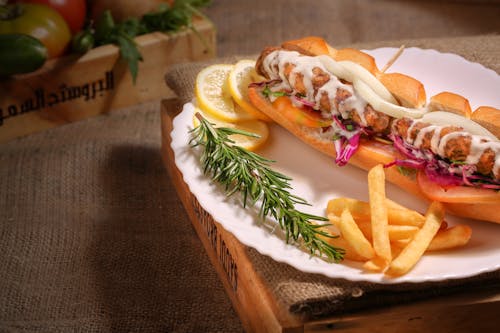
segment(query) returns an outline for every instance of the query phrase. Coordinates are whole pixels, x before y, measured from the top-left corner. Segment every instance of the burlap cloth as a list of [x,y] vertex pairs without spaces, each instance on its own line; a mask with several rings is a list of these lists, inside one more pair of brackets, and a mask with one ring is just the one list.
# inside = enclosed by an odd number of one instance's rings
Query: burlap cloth
[[[159,152],[160,144],[159,105],[157,101],[43,132],[0,145],[0,332],[236,332],[243,329],[186,215],[162,164]],[[285,39],[314,34],[325,37],[337,46],[364,41],[391,40],[403,38],[475,35],[500,32],[500,7],[492,1],[336,1],[320,0],[308,2],[293,0],[255,0],[249,1],[218,0],[206,11],[218,27],[218,50],[220,55],[255,54],[265,45],[273,45]],[[314,316],[376,304],[414,299],[420,286],[385,287],[353,284],[302,273],[249,250],[249,254],[262,276],[280,298],[292,311]],[[496,36],[473,38],[430,39],[407,42],[408,46],[429,47],[458,53],[500,72],[500,39]],[[468,281],[445,284],[451,288],[425,288],[422,296],[483,284],[493,289],[499,280],[497,272]],[[192,80],[180,79],[177,84],[179,93],[190,93]],[[174,69],[192,77],[199,67],[188,65]],[[367,48],[385,45],[399,46],[400,41],[359,45]]]

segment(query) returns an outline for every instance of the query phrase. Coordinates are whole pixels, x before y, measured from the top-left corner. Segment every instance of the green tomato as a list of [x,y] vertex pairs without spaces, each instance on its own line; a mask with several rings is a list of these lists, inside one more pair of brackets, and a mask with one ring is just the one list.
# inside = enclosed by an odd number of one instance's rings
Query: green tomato
[[29,35],[17,34],[0,34],[0,77],[8,76],[18,74],[28,73],[36,70],[42,66],[47,58],[47,51],[44,45],[37,39]]

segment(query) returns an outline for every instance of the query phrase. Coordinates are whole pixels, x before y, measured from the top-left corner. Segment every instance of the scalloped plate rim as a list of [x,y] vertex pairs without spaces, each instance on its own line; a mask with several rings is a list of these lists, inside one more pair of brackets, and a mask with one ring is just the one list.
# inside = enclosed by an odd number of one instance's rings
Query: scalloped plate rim
[[[209,202],[206,193],[200,191],[199,186],[200,180],[210,183],[209,178],[201,176],[201,170],[195,175],[188,173],[186,164],[182,157],[186,152],[188,138],[187,132],[190,127],[192,115],[192,104],[187,103],[180,114],[173,121],[172,142],[171,146],[174,152],[175,162],[191,192],[195,195],[201,206],[206,211],[229,232],[233,234],[242,244],[254,248],[260,253],[268,256],[276,261],[286,263],[304,272],[311,273],[319,273],[331,278],[336,278],[359,282],[369,282],[383,284],[414,283],[431,282],[453,279],[465,278],[500,269],[500,259],[496,263],[466,272],[453,272],[436,275],[431,273],[415,275],[411,271],[407,274],[397,278],[387,278],[381,274],[364,273],[359,270],[337,273],[331,268],[338,264],[328,263],[318,258],[310,257],[308,253],[302,251],[292,245],[284,244],[283,239],[278,240],[283,243],[281,248],[277,249],[270,246],[262,245],[266,238],[279,238],[272,234],[266,234],[263,239],[261,234],[264,228],[254,223],[243,225],[239,223],[231,223],[223,210]],[[410,53],[438,55],[449,60],[457,61],[468,66],[473,66],[479,69],[484,75],[488,75],[500,83],[500,77],[497,73],[481,64],[471,62],[456,54],[450,53],[444,53],[431,49],[422,49],[413,47],[405,50],[406,54]],[[366,51],[374,56],[379,61],[378,55],[382,54],[386,55],[394,53],[396,48],[385,47]],[[298,251],[303,254],[298,258],[287,254]],[[480,228],[486,222],[469,221]],[[227,201],[226,204],[237,209],[241,209],[233,202]],[[270,132],[285,131],[275,126]],[[215,191],[221,191],[212,185],[207,186]],[[257,232],[249,235],[244,233],[249,231]],[[187,154],[194,158],[195,153]],[[487,226],[493,229],[500,226]],[[391,69],[396,67],[397,61]]]

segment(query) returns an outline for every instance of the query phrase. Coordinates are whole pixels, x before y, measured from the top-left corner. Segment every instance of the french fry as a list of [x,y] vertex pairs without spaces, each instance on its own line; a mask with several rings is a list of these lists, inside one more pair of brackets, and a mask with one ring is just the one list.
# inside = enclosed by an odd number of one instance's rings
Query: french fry
[[[401,225],[392,225],[388,224],[388,232],[390,241],[392,242],[397,240],[408,239],[413,237],[419,229],[419,228],[415,226]],[[371,228],[371,222],[367,220],[362,219],[358,219],[356,222],[359,228],[365,236],[367,238],[371,240],[372,239]]]
[[328,241],[332,246],[343,248],[345,251],[344,257],[345,259],[355,261],[362,262],[366,261],[366,258],[357,254],[355,250],[352,247],[347,240],[341,236],[338,237],[329,239]]
[[350,244],[356,253],[367,259],[371,259],[374,255],[374,251],[370,243],[363,234],[354,220],[350,212],[345,208],[342,213],[340,219],[339,228],[342,235]]
[[472,230],[469,226],[465,225],[457,225],[444,230],[439,230],[438,232],[429,245],[427,251],[435,251],[446,250],[458,247],[465,246],[470,239],[472,234]]
[[[411,226],[422,227],[425,221],[425,217],[418,212],[407,208],[389,199],[385,199],[387,200],[388,212],[389,224],[400,225],[406,225]],[[448,225],[446,221],[443,221],[441,225],[441,229],[446,229]]]
[[395,259],[390,264],[386,274],[394,276],[399,276],[404,274],[414,267],[425,251],[440,228],[441,223],[444,218],[444,209],[442,204],[438,202],[433,202],[430,206],[426,214],[426,219],[423,226],[414,237]]
[[388,232],[388,221],[386,201],[385,190],[385,176],[382,164],[379,164],[368,171],[368,184],[370,203],[373,248],[377,258],[377,263],[380,261],[384,262],[385,266],[391,262],[391,250]]
[[364,269],[369,271],[376,272],[380,272],[384,271],[387,266],[387,262],[385,258],[377,257],[375,257],[370,260],[365,262],[363,266]]
[[[390,207],[390,204],[388,204],[388,219],[389,223],[395,225],[403,225],[421,227],[424,223],[425,219],[423,215],[413,210],[405,208],[400,208]],[[393,202],[392,200],[387,200],[388,203]]]
[[[445,229],[441,228],[434,237],[425,252],[447,250],[452,249],[458,247],[465,246],[470,239],[472,234],[472,230],[469,226],[465,225],[458,225]],[[398,248],[403,249],[410,241],[410,239],[400,239],[398,240],[390,241],[394,248]]]
[[408,239],[414,237],[415,235],[419,230],[419,228],[415,226],[399,225],[389,225],[388,227],[388,231],[389,237],[391,241],[401,239]]
[[401,250],[409,244],[411,240],[410,238],[406,239],[402,239],[391,241],[391,247],[393,248],[397,248]]
[[372,240],[372,233],[371,226],[371,222],[370,220],[362,219],[356,219],[356,223],[363,234],[368,240]]
[[444,206],[438,202],[433,202],[429,207],[425,216],[416,211],[407,208],[385,197],[385,175],[382,165],[377,165],[368,172],[369,203],[351,198],[337,198],[329,201],[327,207],[327,215],[332,224],[340,234],[337,238],[328,240],[332,245],[346,249],[345,259],[363,262],[363,268],[368,271],[384,273],[393,276],[400,276],[411,270],[420,259],[425,252],[445,250],[463,246],[470,240],[472,231],[470,227],[465,225],[459,225],[449,228],[447,223],[444,219]]
[[355,261],[362,262],[366,261],[366,258],[358,254],[351,245],[342,235],[339,235],[329,226],[324,227],[330,235],[334,235],[339,236],[335,238],[331,238],[323,237],[330,245],[341,248],[345,250],[344,259]]
[[354,199],[348,198],[342,198],[336,198],[329,201],[327,205],[327,213],[337,215],[335,216],[340,216],[345,208],[347,208],[355,219],[360,218],[370,218],[370,210],[369,203],[362,201]]
[[[366,202],[349,198],[338,198],[328,201],[327,212],[340,216],[344,208],[347,208],[351,213],[354,219],[370,219],[371,215],[369,202]],[[423,225],[425,219],[424,216],[417,212],[404,207],[387,198],[386,203],[387,203],[388,223],[396,225],[408,225],[420,227]]]
[[338,228],[339,228],[340,222],[340,216],[338,216],[332,213],[328,213],[327,216],[332,225],[333,225]]
[[[399,246],[393,245],[395,244],[391,242],[391,252],[394,258],[398,257],[401,253],[405,246]],[[408,244],[409,240],[407,240],[406,245]]]

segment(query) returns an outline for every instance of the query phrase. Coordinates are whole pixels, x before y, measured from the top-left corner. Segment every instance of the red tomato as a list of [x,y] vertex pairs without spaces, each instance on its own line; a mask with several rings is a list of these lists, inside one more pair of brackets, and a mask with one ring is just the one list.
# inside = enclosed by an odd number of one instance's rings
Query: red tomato
[[420,171],[417,175],[417,181],[422,192],[429,198],[433,200],[442,202],[459,203],[500,203],[500,192],[494,191],[494,190],[471,187],[463,186],[452,186],[448,188],[445,188],[429,180],[424,171]]
[[85,22],[86,14],[86,0],[21,0],[17,2],[34,3],[48,5],[60,13],[68,25],[72,33],[74,34],[82,29]]
[[303,126],[312,127],[325,127],[331,125],[332,121],[327,119],[321,118],[321,113],[304,108],[299,108],[294,106],[289,97],[278,97],[272,104],[268,99],[264,97],[260,91],[261,88],[249,87],[248,92],[249,98],[252,104],[259,110],[266,114],[279,113],[290,121]]
[[304,126],[316,128],[321,127],[326,127],[331,125],[332,120],[326,119],[321,116],[320,112],[310,109],[306,108],[302,108],[294,106],[290,98],[282,96],[284,97],[278,97],[272,104],[275,109],[283,115],[289,120],[297,124]]

